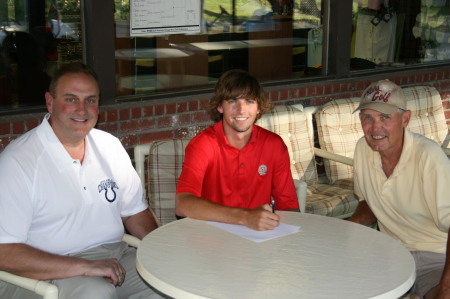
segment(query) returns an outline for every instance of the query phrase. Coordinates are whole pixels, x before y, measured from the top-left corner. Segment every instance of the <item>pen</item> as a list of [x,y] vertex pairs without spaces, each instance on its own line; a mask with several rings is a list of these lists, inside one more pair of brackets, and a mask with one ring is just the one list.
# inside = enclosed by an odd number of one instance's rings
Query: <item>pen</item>
[[270,205],[272,208],[272,213],[275,213],[275,201],[276,200],[272,199],[271,198]]

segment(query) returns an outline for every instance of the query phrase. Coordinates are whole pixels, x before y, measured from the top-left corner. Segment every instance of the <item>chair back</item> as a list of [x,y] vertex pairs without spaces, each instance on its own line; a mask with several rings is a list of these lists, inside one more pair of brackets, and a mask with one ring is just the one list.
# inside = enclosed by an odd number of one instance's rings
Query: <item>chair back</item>
[[149,206],[154,213],[160,225],[163,225],[176,220],[175,211],[175,199],[177,182],[181,172],[184,159],[185,148],[191,139],[172,139],[168,140],[162,140],[136,146],[134,151],[135,155],[136,170],[141,179],[145,197],[148,200]]
[[[359,104],[360,100],[357,96],[346,99],[341,99],[329,102],[322,106],[315,114],[320,147],[325,150],[351,158],[353,158],[354,150],[357,142],[364,134],[360,122],[358,113],[353,113]],[[442,101],[438,91],[434,87],[426,86],[416,86],[403,89],[407,102],[407,107],[411,112],[411,119],[407,129],[413,132],[421,134],[435,141],[441,146],[448,142],[444,141],[448,138],[448,126],[446,122]],[[329,160],[325,160],[324,163],[327,177],[332,184],[344,179],[352,179],[353,175],[353,167]]]
[[312,120],[312,114],[305,112],[301,104],[289,106],[276,106],[270,111],[264,114],[256,123],[258,125],[279,135],[287,146],[291,161],[291,171],[294,179],[303,181],[309,184],[317,183],[318,177],[314,156],[314,132]]
[[411,112],[411,119],[408,126],[408,129],[413,132],[421,134],[443,146],[444,142],[448,136],[448,128],[440,94],[434,87],[426,86],[416,86],[418,87],[405,88],[404,93],[407,99],[407,107]]
[[[315,117],[320,148],[325,150],[331,152],[351,158],[353,158],[354,150],[357,142],[364,134],[360,122],[358,113],[352,113],[359,105],[360,99],[356,97],[340,99],[326,103],[315,113]],[[351,166],[327,159],[324,163],[326,175],[332,185],[339,180],[348,179],[353,177],[353,167]]]

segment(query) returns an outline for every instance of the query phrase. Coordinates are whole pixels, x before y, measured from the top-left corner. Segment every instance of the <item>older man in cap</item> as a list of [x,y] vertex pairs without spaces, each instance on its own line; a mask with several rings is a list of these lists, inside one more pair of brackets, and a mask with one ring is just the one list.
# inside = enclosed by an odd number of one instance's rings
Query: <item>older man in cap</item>
[[354,156],[354,176],[355,192],[360,200],[356,213],[348,220],[369,226],[377,223],[380,230],[399,241],[411,251],[416,263],[416,282],[411,292],[423,298],[450,298],[450,255],[445,254],[449,252],[450,200],[448,188],[450,181],[450,161],[437,143],[423,136],[406,130],[412,112],[407,109],[405,96],[401,88],[388,80],[381,80],[370,85],[363,93],[359,107],[354,111],[359,111],[362,127],[365,135],[357,143]]

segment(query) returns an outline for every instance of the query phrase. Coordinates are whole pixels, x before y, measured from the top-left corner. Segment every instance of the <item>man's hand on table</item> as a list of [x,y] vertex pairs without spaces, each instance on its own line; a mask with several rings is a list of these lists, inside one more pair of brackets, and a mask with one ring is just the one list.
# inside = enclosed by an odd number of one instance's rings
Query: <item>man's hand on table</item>
[[245,226],[246,226],[252,229],[261,231],[268,230],[272,230],[276,228],[279,224],[280,218],[278,214],[272,213],[272,209],[268,203],[264,205],[248,211],[248,215],[246,218]]

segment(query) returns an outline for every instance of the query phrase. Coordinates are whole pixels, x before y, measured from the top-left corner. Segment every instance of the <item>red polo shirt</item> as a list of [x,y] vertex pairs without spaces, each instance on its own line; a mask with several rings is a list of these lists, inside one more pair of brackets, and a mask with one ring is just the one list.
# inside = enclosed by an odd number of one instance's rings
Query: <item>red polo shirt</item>
[[297,196],[290,169],[290,160],[287,148],[282,140],[278,135],[253,124],[252,135],[250,141],[241,151],[229,144],[224,134],[222,120],[216,124],[199,133],[187,146],[181,175],[178,181],[176,193],[190,193],[223,205],[251,209],[269,203],[272,195],[276,201],[275,208],[281,210],[299,208]]

